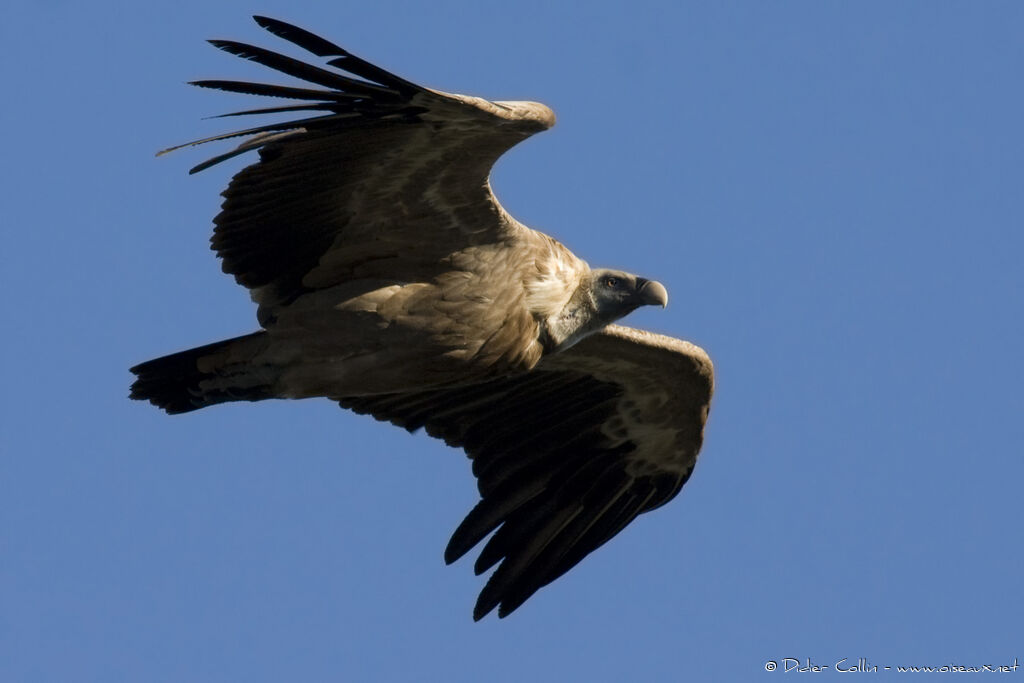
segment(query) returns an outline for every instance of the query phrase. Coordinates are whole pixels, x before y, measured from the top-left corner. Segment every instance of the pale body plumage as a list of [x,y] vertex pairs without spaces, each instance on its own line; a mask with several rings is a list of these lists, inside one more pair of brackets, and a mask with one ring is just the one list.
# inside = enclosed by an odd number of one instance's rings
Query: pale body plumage
[[558,242],[515,221],[494,198],[487,179],[493,162],[510,146],[554,124],[553,112],[539,102],[492,102],[425,89],[386,72],[305,31],[272,19],[256,18],[261,25],[359,78],[314,67],[253,46],[214,40],[216,46],[330,89],[320,90],[229,81],[202,81],[198,85],[312,102],[245,113],[309,110],[327,112],[300,121],[263,126],[211,139],[250,135],[237,149],[197,166],[195,172],[248,150],[259,150],[261,161],[240,171],[228,187],[212,241],[226,271],[251,290],[262,331],[137,365],[133,394],[176,414],[226,401],[323,396],[412,430],[421,427],[473,457],[483,499],[454,534],[445,555],[452,562],[497,528],[476,564],[479,572],[501,562],[479,598],[476,619],[498,605],[505,615],[619,531],[636,516],[673,498],[692,471],[701,443],[712,387],[712,368],[705,353],[690,343],[610,324],[640,305],[667,303],[663,286],[620,271],[594,270]]

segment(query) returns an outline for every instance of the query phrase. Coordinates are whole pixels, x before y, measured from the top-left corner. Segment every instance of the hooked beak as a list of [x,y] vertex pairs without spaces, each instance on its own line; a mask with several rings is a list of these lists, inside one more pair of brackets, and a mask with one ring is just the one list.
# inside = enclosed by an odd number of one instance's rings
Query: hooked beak
[[667,306],[668,299],[668,295],[667,291],[663,285],[656,281],[652,281],[641,278],[637,278],[637,282],[636,291],[643,305],[659,305],[664,308]]

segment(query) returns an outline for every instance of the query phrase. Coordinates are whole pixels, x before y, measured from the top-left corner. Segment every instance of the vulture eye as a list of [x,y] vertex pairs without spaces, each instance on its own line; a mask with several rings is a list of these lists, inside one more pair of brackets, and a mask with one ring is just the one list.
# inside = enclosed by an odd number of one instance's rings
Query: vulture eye
[[605,280],[605,285],[610,288],[614,288],[619,286],[620,282],[620,278],[614,277],[607,277]]

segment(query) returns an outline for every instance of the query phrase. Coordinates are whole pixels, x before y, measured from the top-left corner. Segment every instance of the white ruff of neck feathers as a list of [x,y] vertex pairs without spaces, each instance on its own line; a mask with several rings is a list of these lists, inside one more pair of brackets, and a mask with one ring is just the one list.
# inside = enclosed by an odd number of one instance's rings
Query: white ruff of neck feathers
[[589,271],[587,264],[574,256],[560,244],[552,240],[545,258],[538,258],[536,263],[537,273],[535,277],[525,283],[527,308],[538,319],[544,321],[560,315],[575,292],[582,279]]

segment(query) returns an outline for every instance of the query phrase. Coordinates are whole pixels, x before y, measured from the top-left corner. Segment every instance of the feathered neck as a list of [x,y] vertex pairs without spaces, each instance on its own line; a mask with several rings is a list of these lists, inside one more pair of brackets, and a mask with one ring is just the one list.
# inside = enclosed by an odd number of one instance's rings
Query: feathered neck
[[594,303],[590,293],[590,270],[588,265],[555,240],[545,235],[543,251],[534,261],[535,269],[530,279],[525,283],[527,307],[539,324],[539,340],[546,352],[553,352],[567,348],[588,333],[594,310]]
[[574,290],[568,300],[559,312],[546,318],[540,325],[540,341],[546,353],[556,353],[567,349],[585,337],[602,328],[605,323],[599,319],[591,289],[591,279],[584,276]]

